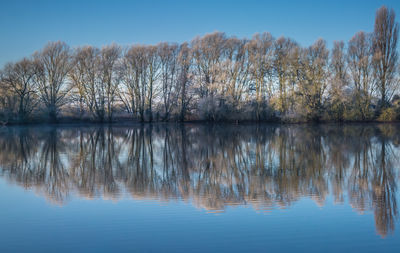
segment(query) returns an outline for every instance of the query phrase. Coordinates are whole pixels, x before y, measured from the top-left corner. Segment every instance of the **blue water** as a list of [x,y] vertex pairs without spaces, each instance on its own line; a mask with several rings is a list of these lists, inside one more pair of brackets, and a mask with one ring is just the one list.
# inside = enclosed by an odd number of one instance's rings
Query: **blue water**
[[300,126],[248,125],[244,126],[218,125],[160,125],[151,126],[87,127],[10,127],[0,129],[0,252],[266,252],[399,252],[400,240],[397,202],[398,198],[400,125],[344,125]]

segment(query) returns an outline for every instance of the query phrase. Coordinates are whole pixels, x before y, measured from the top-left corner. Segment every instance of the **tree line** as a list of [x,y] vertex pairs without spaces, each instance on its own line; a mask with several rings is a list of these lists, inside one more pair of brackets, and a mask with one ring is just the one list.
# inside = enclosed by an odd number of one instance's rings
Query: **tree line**
[[383,6],[376,12],[374,29],[371,33],[359,31],[347,43],[335,40],[332,49],[328,49],[326,41],[320,38],[309,47],[302,47],[295,40],[285,37],[274,38],[270,33],[255,34],[251,39],[231,37],[221,32],[211,33],[180,44],[163,42],[156,45],[134,45],[125,48],[115,44],[102,47],[86,46],[71,49],[65,42],[50,42],[41,50],[17,62],[6,64],[0,73],[0,119],[3,124],[46,120],[52,122],[74,120],[104,122],[123,120],[148,121],[191,121],[196,120],[219,121],[271,121],[292,122],[315,121],[393,121],[400,118],[400,98],[397,93],[400,81],[397,45],[399,27],[393,10]]

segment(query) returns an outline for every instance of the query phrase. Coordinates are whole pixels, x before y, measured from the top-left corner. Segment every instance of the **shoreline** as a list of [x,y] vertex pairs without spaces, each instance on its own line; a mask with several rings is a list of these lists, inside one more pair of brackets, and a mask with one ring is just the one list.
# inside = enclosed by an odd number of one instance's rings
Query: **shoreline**
[[107,126],[129,126],[168,125],[174,125],[178,126],[183,125],[197,125],[202,126],[206,125],[213,126],[223,125],[234,126],[262,125],[279,126],[292,126],[296,125],[299,126],[306,125],[313,126],[336,125],[391,125],[400,124],[400,121],[384,121],[386,122],[378,121],[345,121],[341,122],[339,121],[301,122],[290,122],[268,121],[237,121],[239,122],[231,121],[186,121],[182,122],[176,121],[155,121],[151,122],[129,121],[100,122],[86,122],[60,121],[55,123],[45,122],[37,122],[15,123],[10,123],[0,126],[0,128],[15,127],[48,126],[74,127]]

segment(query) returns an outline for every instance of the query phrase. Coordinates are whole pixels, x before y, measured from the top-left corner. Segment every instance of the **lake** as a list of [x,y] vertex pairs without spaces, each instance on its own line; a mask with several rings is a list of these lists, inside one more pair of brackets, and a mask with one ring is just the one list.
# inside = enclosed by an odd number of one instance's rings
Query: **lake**
[[400,125],[390,124],[261,125],[197,124],[146,124],[125,126],[13,126],[0,128],[0,252],[112,252],[116,251],[143,252],[347,252],[400,252],[400,227],[398,206],[400,174]]

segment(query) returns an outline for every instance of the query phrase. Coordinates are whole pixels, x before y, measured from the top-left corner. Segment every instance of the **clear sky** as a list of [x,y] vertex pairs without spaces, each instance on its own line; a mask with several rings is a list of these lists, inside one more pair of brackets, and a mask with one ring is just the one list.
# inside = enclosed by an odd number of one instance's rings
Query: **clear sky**
[[222,31],[238,37],[251,37],[254,33],[267,31],[276,37],[283,35],[294,39],[304,46],[310,45],[318,38],[324,38],[330,47],[335,39],[347,41],[359,30],[372,31],[376,9],[383,5],[393,8],[400,18],[400,0],[352,0],[321,1],[301,0],[296,1],[284,0],[266,1],[244,0],[240,1],[234,0],[227,1],[209,0],[175,1],[171,0],[149,1],[130,1],[78,0],[38,1],[0,0],[0,68],[8,61],[15,61],[30,55],[35,51],[42,48],[47,42],[61,40],[73,47],[90,44],[100,46],[114,42],[123,45],[127,45],[135,43],[152,44],[162,41],[178,42],[189,41],[196,36],[216,31]]

